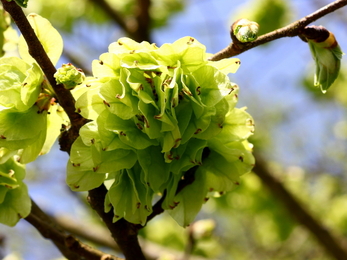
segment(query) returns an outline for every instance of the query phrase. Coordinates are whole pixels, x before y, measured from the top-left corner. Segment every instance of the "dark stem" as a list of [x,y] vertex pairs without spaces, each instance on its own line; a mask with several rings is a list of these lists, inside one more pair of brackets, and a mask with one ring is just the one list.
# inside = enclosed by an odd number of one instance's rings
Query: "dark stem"
[[252,42],[244,43],[237,41],[233,41],[229,46],[217,53],[210,57],[210,60],[215,61],[235,56],[255,47],[272,41],[280,38],[287,37],[292,37],[299,36],[304,28],[309,24],[326,15],[330,13],[335,11],[340,8],[347,5],[347,0],[338,0],[331,3],[309,15],[308,15],[301,19],[284,27],[261,36],[256,40]]
[[308,230],[325,249],[328,253],[336,259],[341,260],[347,259],[347,249],[342,246],[340,241],[334,236],[315,218],[306,210],[305,206],[300,203],[283,185],[280,181],[273,176],[260,156],[256,156],[256,166],[253,170],[262,181],[264,185],[268,187],[269,191],[273,193],[274,197],[278,198],[283,204],[287,209],[289,214]]
[[151,1],[149,0],[137,0],[136,20],[137,22],[136,38],[140,41],[146,41],[151,42],[150,29],[151,21],[151,17],[149,11],[151,5]]
[[138,241],[138,229],[136,224],[129,223],[125,219],[121,219],[114,223],[113,222],[113,217],[114,215],[111,209],[107,214],[104,210],[104,203],[107,192],[106,186],[102,185],[100,187],[93,189],[89,191],[88,200],[91,206],[98,214],[102,219],[110,231],[112,236],[118,244],[124,255],[127,260],[145,260],[145,256],[144,256]]

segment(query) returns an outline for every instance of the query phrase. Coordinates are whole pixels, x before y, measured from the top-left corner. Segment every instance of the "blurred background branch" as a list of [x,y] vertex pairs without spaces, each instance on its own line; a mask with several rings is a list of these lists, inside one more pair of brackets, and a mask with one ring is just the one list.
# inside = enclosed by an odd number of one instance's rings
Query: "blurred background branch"
[[97,260],[103,259],[114,260],[123,260],[117,257],[106,254],[94,248],[89,246],[82,243],[77,239],[67,233],[47,215],[40,209],[34,201],[32,201],[32,209],[30,214],[25,219],[39,231],[43,237],[51,240],[57,247],[67,259],[72,260],[84,259]]
[[338,238],[331,233],[331,230],[329,230],[321,224],[319,220],[310,213],[303,204],[288,191],[281,181],[279,181],[269,169],[264,160],[259,154],[256,154],[256,165],[253,170],[258,177],[262,180],[264,186],[266,186],[276,199],[280,200],[286,208],[288,213],[300,224],[304,226],[309,232],[311,232],[316,239],[325,249],[328,253],[336,259],[342,260],[347,258],[347,249],[346,247],[347,243],[342,237]]
[[103,0],[89,0],[95,5],[99,6],[105,13],[109,18],[119,25],[122,30],[132,39],[139,42],[144,41],[151,41],[150,35],[150,31],[151,19],[149,13],[151,2],[150,0],[138,0],[135,6],[134,11],[132,16],[125,17],[112,7],[107,1]]

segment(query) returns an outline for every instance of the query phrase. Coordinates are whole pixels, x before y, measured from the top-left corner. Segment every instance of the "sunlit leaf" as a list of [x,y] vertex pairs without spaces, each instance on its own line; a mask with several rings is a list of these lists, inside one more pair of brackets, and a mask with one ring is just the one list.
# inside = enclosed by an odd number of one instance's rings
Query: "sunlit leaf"
[[[44,18],[39,15],[32,13],[27,16],[28,20],[33,28],[46,53],[51,60],[54,65],[57,63],[62,53],[63,47],[63,42],[62,38],[59,33],[51,24],[48,20]],[[28,51],[28,47],[22,35],[19,40],[19,51],[20,55],[26,62],[31,63],[36,62],[31,56]]]
[[0,183],[0,223],[10,226],[14,226],[20,219],[26,217],[30,213],[31,207],[31,201],[29,196],[27,187],[22,181],[25,176],[25,167],[17,162],[15,158],[12,157],[5,162],[0,165],[0,174],[2,181],[6,174],[11,178],[15,183],[15,185],[11,185]]

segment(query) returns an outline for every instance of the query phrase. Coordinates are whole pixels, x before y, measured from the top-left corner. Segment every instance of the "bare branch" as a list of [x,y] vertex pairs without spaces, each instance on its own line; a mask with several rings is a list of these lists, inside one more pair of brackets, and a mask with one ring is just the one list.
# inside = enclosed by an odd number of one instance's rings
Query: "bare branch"
[[[256,40],[252,42],[244,43],[233,41],[229,46],[210,57],[210,60],[215,61],[235,56],[255,47],[272,41],[280,38],[287,37],[294,37],[300,35],[302,30],[309,24],[326,15],[330,13],[335,11],[340,8],[347,5],[347,0],[338,0],[331,3],[309,15],[299,20],[284,27],[261,36]],[[232,35],[232,29],[231,32]]]
[[268,187],[269,191],[273,193],[274,197],[278,198],[284,205],[287,209],[289,214],[308,230],[312,233],[312,234],[328,253],[336,259],[340,260],[347,259],[347,248],[343,247],[341,243],[342,241],[338,239],[332,234],[314,217],[305,209],[305,206],[300,203],[283,185],[278,179],[276,179],[267,167],[266,164],[260,156],[256,156],[256,166],[253,170],[262,181],[264,185]]
[[94,260],[125,260],[120,258],[106,254],[100,251],[89,246],[84,244],[74,237],[68,234],[60,227],[48,216],[32,201],[32,209],[30,214],[24,219],[35,227],[41,234],[44,237],[51,240],[59,249],[66,258],[73,260],[83,259]]

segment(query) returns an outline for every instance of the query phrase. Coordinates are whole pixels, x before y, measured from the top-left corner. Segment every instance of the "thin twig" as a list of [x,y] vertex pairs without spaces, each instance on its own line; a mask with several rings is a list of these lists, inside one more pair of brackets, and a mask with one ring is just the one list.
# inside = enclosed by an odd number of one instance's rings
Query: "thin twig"
[[306,16],[303,18],[284,27],[261,36],[256,40],[252,42],[245,43],[237,42],[232,42],[229,46],[210,57],[210,60],[215,61],[235,56],[255,47],[272,41],[280,38],[287,37],[294,37],[300,35],[302,30],[309,24],[330,13],[335,11],[340,8],[347,5],[347,0],[337,0],[327,5],[311,14]]
[[274,197],[278,198],[284,205],[287,209],[289,214],[308,230],[325,249],[328,253],[336,259],[341,260],[347,259],[347,248],[342,247],[341,242],[333,235],[313,216],[306,210],[305,206],[300,203],[283,185],[277,178],[275,178],[268,168],[266,164],[260,156],[256,156],[256,165],[253,170],[262,181],[264,185],[268,187],[269,191],[273,193]]

